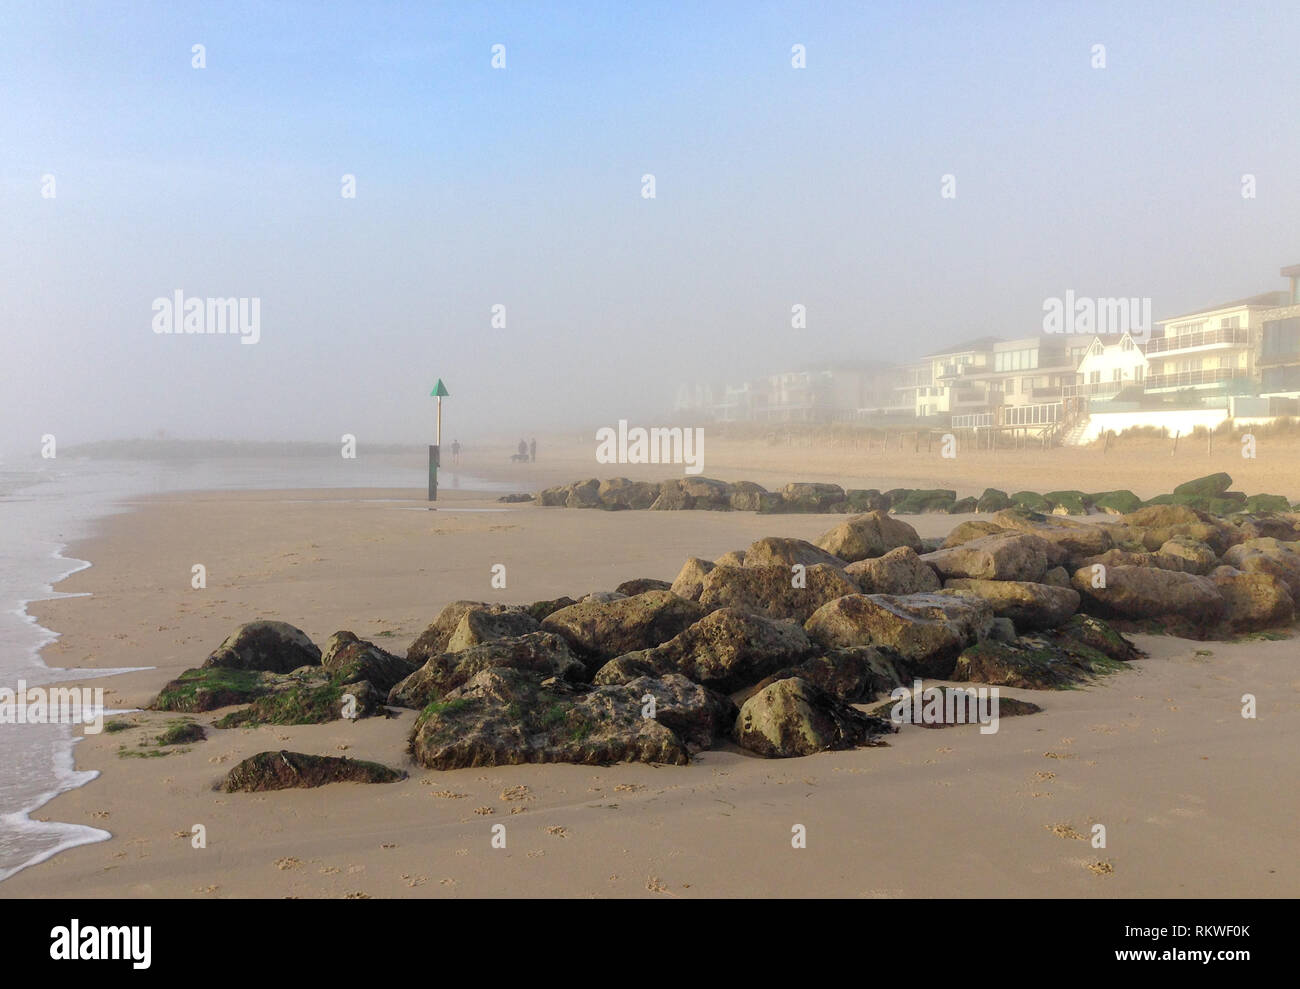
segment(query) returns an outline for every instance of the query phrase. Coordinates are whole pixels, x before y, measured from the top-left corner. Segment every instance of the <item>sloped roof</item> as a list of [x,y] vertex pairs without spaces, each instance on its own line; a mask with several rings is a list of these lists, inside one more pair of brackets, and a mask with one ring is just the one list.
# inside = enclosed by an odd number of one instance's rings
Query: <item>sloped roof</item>
[[1180,315],[1154,321],[1161,324],[1180,320],[1205,313],[1244,306],[1276,307],[1287,304],[1290,295],[1284,291],[1272,291],[1234,301],[1208,306]]
[[993,345],[1005,341],[999,337],[987,336],[969,340],[957,345],[952,346],[923,355],[923,359],[931,358],[973,351],[986,351],[991,350]]

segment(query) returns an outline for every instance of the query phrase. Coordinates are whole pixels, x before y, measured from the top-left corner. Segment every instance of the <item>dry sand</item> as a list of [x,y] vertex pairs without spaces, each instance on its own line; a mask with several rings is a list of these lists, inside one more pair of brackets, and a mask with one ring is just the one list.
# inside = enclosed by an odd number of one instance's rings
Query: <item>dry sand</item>
[[[1003,691],[1041,704],[1043,713],[1003,720],[998,734],[982,735],[974,725],[935,730],[906,726],[885,747],[767,761],[731,748],[701,754],[691,766],[528,766],[435,772],[411,764],[404,745],[414,715],[313,726],[210,730],[209,740],[163,758],[122,758],[117,751],[159,731],[172,716],[146,712],[128,716],[146,728],[87,737],[75,750],[77,766],[103,775],[46,805],[38,816],[108,828],[112,840],[73,849],[1,883],[0,896],[858,896],[1251,897],[1300,895],[1300,867],[1295,852],[1300,685],[1294,640],[1213,643],[1136,635],[1151,657],[1087,688],[1059,692]],[[318,641],[343,628],[400,652],[451,599],[526,601],[612,587],[633,576],[672,578],[687,555],[713,557],[767,534],[815,537],[837,518],[717,513],[594,512],[498,505],[489,498],[446,490],[434,512],[412,490],[195,494],[141,500],[101,525],[99,535],[67,550],[95,564],[58,587],[91,595],[32,605],[37,620],[62,634],[43,654],[49,666],[157,667],[104,681],[111,707],[142,707],[166,680],[201,661],[239,623],[261,617],[290,621]],[[998,465],[887,457],[890,473],[847,467],[830,452],[723,448],[709,451],[707,475],[772,483],[811,478],[883,488],[909,482],[962,488],[1130,487],[1146,496],[1196,474],[1227,468],[1244,488],[1300,495],[1294,466],[1269,474],[1267,449],[1254,464],[1202,456],[1151,467],[1149,451],[1003,452]],[[211,788],[237,761],[258,751],[278,748],[375,760],[411,772],[402,783],[228,796]],[[465,470],[481,476],[530,477],[525,489],[590,476],[669,477],[663,467],[612,469],[591,463],[591,447],[550,442],[537,465],[503,467],[497,450],[466,457]],[[924,536],[945,533],[960,517],[930,516],[910,520]],[[508,591],[489,587],[493,563],[507,564]],[[207,566],[207,590],[190,588],[192,564]],[[188,834],[196,823],[206,827],[207,849],[193,849]],[[1258,697],[1258,719],[1241,717],[1242,694]],[[505,824],[507,849],[491,848],[491,827]],[[1107,827],[1104,850],[1087,841],[1095,822]],[[807,827],[807,848],[791,848],[792,827]]]

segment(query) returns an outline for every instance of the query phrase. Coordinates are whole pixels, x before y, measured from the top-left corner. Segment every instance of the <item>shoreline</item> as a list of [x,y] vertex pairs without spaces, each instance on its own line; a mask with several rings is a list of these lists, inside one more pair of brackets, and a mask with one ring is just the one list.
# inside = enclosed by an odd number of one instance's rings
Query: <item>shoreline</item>
[[[1295,762],[1281,715],[1298,710],[1288,642],[1207,643],[1134,635],[1150,656],[1126,671],[1074,692],[1003,691],[1044,707],[981,739],[975,726],[934,730],[906,726],[887,746],[783,760],[759,760],[732,746],[708,751],[686,767],[531,765],[435,772],[411,764],[403,749],[414,712],[351,723],[215,731],[187,752],[151,759],[120,758],[108,732],[73,746],[74,765],[99,777],[44,804],[38,816],[108,830],[112,838],[63,851],[1,882],[0,896],[723,896],[760,894],[874,896],[1288,896],[1300,889],[1300,869],[1287,857],[1285,829],[1261,832],[1260,822],[1293,819],[1300,800],[1287,793],[1240,791],[1261,756],[1283,766]],[[757,516],[751,513],[594,512],[496,504],[492,497],[448,493],[449,508],[506,508],[506,512],[421,513],[422,499],[368,500],[393,488],[175,493],[130,500],[69,548],[94,562],[60,583],[83,595],[37,602],[35,620],[60,632],[41,652],[46,665],[120,668],[147,652],[155,669],[115,675],[106,687],[107,707],[141,707],[178,671],[197,665],[239,622],[273,616],[302,627],[318,644],[343,627],[400,653],[450,599],[493,599],[487,565],[498,556],[511,567],[510,587],[498,599],[524,601],[607,588],[636,575],[671,578],[687,555],[714,557],[770,533],[810,538],[839,521],[835,516]],[[209,789],[236,760],[275,747],[374,760],[412,773],[403,783],[226,796]],[[1084,834],[1093,819],[1110,824],[1113,847],[1101,852],[1050,831],[1059,824]],[[1260,694],[1261,720],[1243,731],[1232,706],[1248,687]],[[945,532],[964,516],[909,517],[923,536]],[[210,565],[207,591],[189,589],[189,564],[203,557]],[[136,736],[160,729],[172,715],[142,711]],[[205,823],[210,846],[198,851],[182,838],[195,823]],[[790,855],[789,826],[809,827],[809,848]],[[491,851],[488,828],[508,824],[510,849]],[[1115,871],[1099,876],[1087,868],[1104,859]],[[517,785],[529,790],[524,801],[504,797]],[[1191,855],[1204,859],[1201,872],[1186,873]],[[1265,728],[1263,750],[1248,730]],[[1196,743],[1213,726],[1214,743]]]

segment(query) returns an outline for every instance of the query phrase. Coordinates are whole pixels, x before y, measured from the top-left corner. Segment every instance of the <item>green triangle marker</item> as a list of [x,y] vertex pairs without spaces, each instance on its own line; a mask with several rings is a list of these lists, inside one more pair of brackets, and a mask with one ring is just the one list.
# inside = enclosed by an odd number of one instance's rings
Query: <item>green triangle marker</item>
[[441,378],[439,378],[434,388],[430,393],[431,397],[449,397],[449,393],[446,388]]

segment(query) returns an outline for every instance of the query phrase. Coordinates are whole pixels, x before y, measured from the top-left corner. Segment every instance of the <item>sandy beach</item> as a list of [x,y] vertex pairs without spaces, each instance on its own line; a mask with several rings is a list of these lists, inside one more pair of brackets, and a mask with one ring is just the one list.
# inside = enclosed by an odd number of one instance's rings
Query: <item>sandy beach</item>
[[[414,765],[404,748],[415,713],[309,726],[211,729],[208,740],[157,759],[119,756],[174,716],[146,711],[126,716],[138,728],[88,736],[75,749],[77,768],[100,771],[100,778],[47,804],[37,816],[105,828],[113,838],[56,855],[0,884],[0,897],[851,896],[1276,897],[1300,894],[1294,839],[1300,688],[1294,640],[1209,642],[1134,635],[1148,655],[1131,669],[1072,691],[1002,691],[1040,704],[1042,713],[1002,720],[998,733],[905,726],[885,746],[766,761],[731,745],[700,754],[690,766],[527,766],[437,772]],[[714,557],[770,534],[813,539],[837,518],[706,512],[597,512],[498,504],[493,496],[445,488],[434,511],[416,489],[196,493],[139,499],[68,553],[94,563],[57,588],[87,596],[33,604],[31,614],[61,635],[42,655],[49,666],[156,668],[99,681],[112,708],[144,707],[168,679],[201,662],[238,624],[264,617],[291,622],[320,643],[342,628],[400,654],[452,599],[521,602],[607,589],[636,576],[671,580],[688,556]],[[836,451],[719,444],[707,452],[708,476],[769,484],[816,479],[860,487],[947,486],[978,494],[982,488],[1129,487],[1145,498],[1189,477],[1226,468],[1241,490],[1279,492],[1300,500],[1300,479],[1291,445],[1280,441],[1246,462],[1231,443],[1170,454],[1164,442],[1079,450],[973,452],[950,463],[910,452],[849,461]],[[373,760],[411,773],[403,783],[247,794],[214,793],[213,786],[239,759],[279,748]],[[601,468],[577,440],[543,445],[543,463],[510,467],[498,451],[468,452],[463,470],[482,478],[519,480],[524,491],[589,476],[665,479],[665,467]],[[908,518],[923,537],[944,534],[963,516]],[[507,566],[507,590],[490,587],[495,562]],[[191,566],[207,567],[207,589],[190,588]],[[1245,692],[1258,698],[1258,719],[1240,716]],[[206,828],[207,848],[193,849],[189,835],[196,823]],[[505,824],[507,848],[493,849],[490,828]],[[1107,828],[1104,850],[1088,841],[1094,823]],[[791,848],[793,826],[807,828],[807,848]]]

